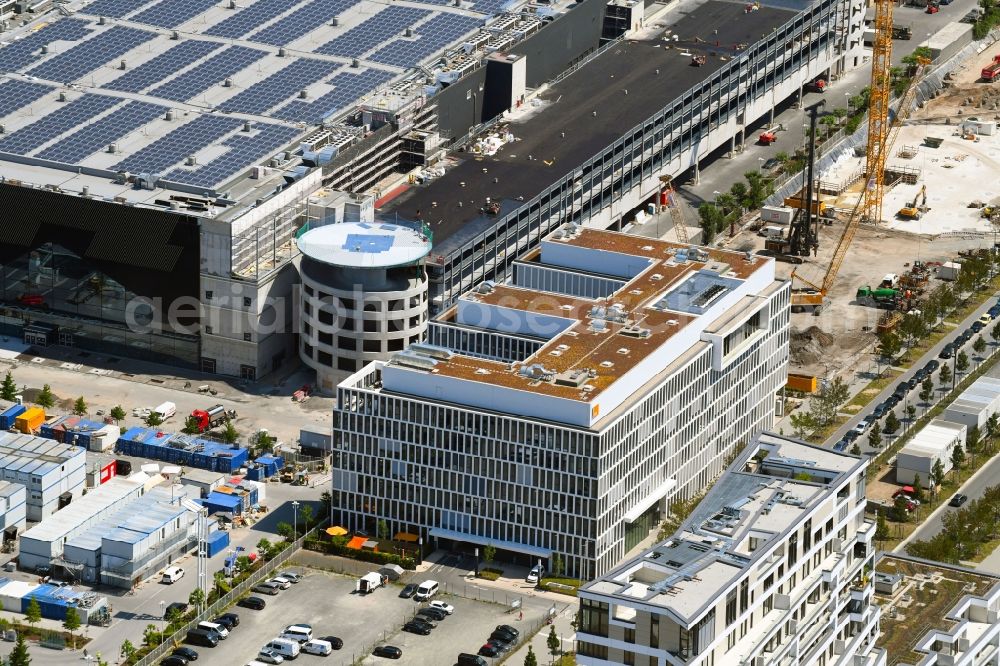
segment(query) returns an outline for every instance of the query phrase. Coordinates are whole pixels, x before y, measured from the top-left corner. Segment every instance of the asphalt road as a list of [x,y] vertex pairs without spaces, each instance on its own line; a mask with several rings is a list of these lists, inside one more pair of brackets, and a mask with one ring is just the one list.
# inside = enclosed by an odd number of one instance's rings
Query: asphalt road
[[[848,431],[853,429],[864,419],[868,417],[877,405],[894,393],[900,382],[906,381],[933,359],[937,359],[941,350],[968,328],[996,303],[997,299],[990,297],[970,315],[950,331],[892,384],[888,386],[847,422],[832,434],[823,445],[831,447],[843,437]],[[902,421],[906,404],[912,404],[918,407],[918,417],[924,410],[919,398],[921,388],[919,384],[910,390],[905,398],[894,410]],[[962,348],[970,358],[970,368],[974,369],[976,365],[972,348],[977,336],[973,335]],[[867,433],[857,439],[863,453],[874,453],[878,451],[867,445]],[[988,332],[993,324],[990,324],[980,332],[987,342],[991,341]],[[948,362],[954,364],[959,350],[956,350],[954,355]],[[933,375],[937,387],[937,371]],[[938,398],[942,395],[938,391],[934,398]],[[938,363],[944,363],[943,359]]]

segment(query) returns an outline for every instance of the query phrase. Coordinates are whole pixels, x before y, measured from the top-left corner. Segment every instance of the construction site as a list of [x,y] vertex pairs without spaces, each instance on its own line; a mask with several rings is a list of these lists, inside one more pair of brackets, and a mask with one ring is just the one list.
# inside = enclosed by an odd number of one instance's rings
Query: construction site
[[[791,372],[830,379],[875,369],[876,334],[896,324],[905,312],[919,308],[921,297],[942,283],[956,279],[965,255],[977,250],[993,250],[1000,222],[1000,110],[1000,86],[993,82],[1000,74],[1000,44],[951,62],[940,87],[924,100],[916,92],[925,75],[932,74],[938,64],[924,58],[911,68],[911,84],[893,100],[887,55],[878,52],[890,47],[891,38],[874,40],[872,62],[872,96],[867,123],[868,139],[836,156],[831,163],[797,177],[803,189],[773,206],[765,206],[761,215],[726,244],[779,257],[779,273],[793,279]],[[813,201],[809,216],[803,201]]]

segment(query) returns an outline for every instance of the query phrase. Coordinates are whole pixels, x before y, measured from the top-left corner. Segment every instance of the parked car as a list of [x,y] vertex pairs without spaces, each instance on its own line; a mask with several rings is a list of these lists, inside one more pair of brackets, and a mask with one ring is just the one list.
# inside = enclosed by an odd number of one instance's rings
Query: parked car
[[333,649],[331,644],[320,639],[311,639],[302,644],[302,652],[309,654],[321,656],[327,656],[331,654]]
[[940,366],[939,361],[932,359],[924,366],[924,370],[929,374],[937,371]]
[[280,664],[284,662],[284,657],[273,650],[265,647],[260,650],[256,658],[257,661],[269,664]]
[[771,171],[775,169],[780,166],[781,162],[775,158],[769,158],[763,163],[762,168],[765,171]]
[[526,577],[526,582],[534,584],[537,584],[539,580],[542,576],[544,571],[540,565],[535,565],[529,572]]
[[263,594],[274,596],[279,593],[280,589],[276,584],[269,582],[265,582],[257,585],[252,588],[252,591]]
[[292,584],[290,580],[282,577],[275,577],[268,580],[267,582],[275,585],[283,590],[290,588]]
[[412,583],[404,586],[399,595],[400,598],[411,598],[416,592],[418,586]]
[[175,655],[170,655],[162,660],[160,663],[160,666],[187,666],[189,662],[182,657]]
[[220,615],[219,618],[215,621],[221,624],[221,619],[227,620],[231,625],[233,627],[239,626],[240,622],[239,614],[234,613],[231,612]]
[[906,389],[901,395],[901,399],[905,399],[908,392],[916,387],[920,382],[915,374],[908,379],[905,383]]
[[910,485],[904,485],[899,488],[892,493],[892,498],[894,499],[901,495],[911,496],[915,494],[915,489]]
[[949,506],[956,507],[960,507],[966,503],[968,499],[968,496],[960,493],[956,493],[949,502]]
[[976,333],[981,332],[985,328],[985,324],[980,321],[975,321],[970,328]]
[[240,600],[236,605],[242,607],[254,610],[263,610],[267,604],[263,599],[254,596],[250,596]]
[[187,603],[181,602],[172,602],[165,607],[164,612],[164,619],[175,615],[182,616],[187,612],[189,607]]
[[944,346],[939,353],[938,358],[941,359],[949,359],[953,356],[955,348],[955,343],[951,342]]
[[983,324],[989,324],[993,319],[993,315],[988,312],[982,315],[978,321]]
[[187,647],[182,646],[175,649],[171,652],[171,656],[179,656],[185,659],[189,662],[197,661],[199,656],[197,651]]
[[327,642],[331,644],[331,645],[334,650],[340,650],[343,646],[343,641],[339,637],[333,636],[324,636],[319,639]]
[[511,635],[516,640],[520,634],[519,630],[509,625],[503,624],[497,626],[495,630],[505,632]]
[[445,612],[436,608],[426,607],[417,612],[417,617],[425,617],[439,622],[444,620],[446,616]]
[[883,403],[876,406],[872,411],[870,417],[875,420],[878,420],[882,418],[888,410],[888,406]]
[[426,626],[431,629],[435,629],[437,625],[426,617],[417,615],[409,621]]
[[373,651],[373,655],[394,659],[399,659],[402,655],[402,650],[396,646],[388,645],[381,646],[376,646]]
[[438,600],[430,601],[429,607],[438,609],[444,611],[448,616],[454,613],[455,607],[443,601]]
[[852,430],[847,431],[844,435],[843,439],[847,440],[849,442],[853,442],[859,437],[859,433],[855,431],[857,430],[852,429]]
[[298,572],[290,571],[286,571],[279,574],[279,577],[288,580],[294,584],[300,583],[304,576]]
[[408,632],[421,635],[430,635],[432,629],[430,626],[412,621],[410,621],[403,625],[402,630]]
[[494,644],[487,642],[477,651],[479,655],[492,658],[500,656],[504,651]]
[[836,443],[833,448],[834,451],[842,452],[849,446],[850,442],[845,439],[842,439]]
[[853,429],[857,436],[863,435],[866,432],[870,425],[869,417],[867,417],[859,422]]

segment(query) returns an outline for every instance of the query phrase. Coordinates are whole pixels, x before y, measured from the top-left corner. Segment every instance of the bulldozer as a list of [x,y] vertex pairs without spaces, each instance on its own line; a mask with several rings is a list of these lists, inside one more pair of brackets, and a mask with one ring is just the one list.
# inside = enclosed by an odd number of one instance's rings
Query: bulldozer
[[899,217],[908,219],[919,220],[928,209],[926,205],[926,185],[923,185],[912,201],[906,206],[900,209],[897,214]]

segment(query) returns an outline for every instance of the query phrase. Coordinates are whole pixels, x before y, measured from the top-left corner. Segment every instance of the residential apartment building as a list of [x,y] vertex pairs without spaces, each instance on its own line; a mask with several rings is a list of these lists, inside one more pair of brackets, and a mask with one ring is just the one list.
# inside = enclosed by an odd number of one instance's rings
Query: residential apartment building
[[844,664],[874,666],[886,663],[886,652],[874,647],[879,632],[880,610],[873,602],[874,524],[864,519],[867,460],[766,433],[745,448],[673,536],[580,589],[580,622],[577,635],[577,663],[582,666],[635,665],[764,666],[769,664],[823,666]]
[[429,325],[429,344],[417,344],[385,361],[376,361],[339,384],[333,424],[333,506],[343,526],[371,529],[383,519],[393,532],[407,532],[446,548],[494,545],[503,557],[532,563],[559,555],[569,574],[588,579],[607,571],[658,526],[668,502],[695,494],[721,473],[734,448],[772,425],[776,393],[787,379],[790,284],[775,277],[773,259],[745,253],[703,249],[566,224],[517,262],[510,284],[482,283]]

